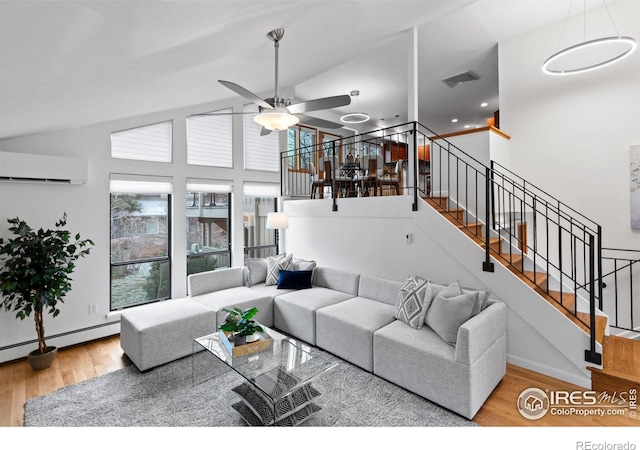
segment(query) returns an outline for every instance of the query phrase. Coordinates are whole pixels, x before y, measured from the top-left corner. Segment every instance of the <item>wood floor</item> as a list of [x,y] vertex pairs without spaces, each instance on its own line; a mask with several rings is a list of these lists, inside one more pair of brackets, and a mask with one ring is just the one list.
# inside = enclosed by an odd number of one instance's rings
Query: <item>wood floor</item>
[[[76,346],[60,349],[58,357],[51,368],[37,372],[31,371],[25,359],[0,365],[0,426],[9,427],[19,427],[23,425],[25,400],[29,398],[46,394],[67,385],[73,384],[117,370],[131,364],[120,348],[119,336],[113,336]],[[516,401],[523,390],[534,387],[544,390],[564,390],[571,391],[583,389],[574,385],[508,364],[506,375],[474,419],[477,424],[487,427],[536,427],[540,426],[565,427],[636,427],[640,425],[640,419],[633,419],[628,416],[585,416],[571,415],[559,416],[548,413],[540,419],[533,421],[525,418],[518,412]]]

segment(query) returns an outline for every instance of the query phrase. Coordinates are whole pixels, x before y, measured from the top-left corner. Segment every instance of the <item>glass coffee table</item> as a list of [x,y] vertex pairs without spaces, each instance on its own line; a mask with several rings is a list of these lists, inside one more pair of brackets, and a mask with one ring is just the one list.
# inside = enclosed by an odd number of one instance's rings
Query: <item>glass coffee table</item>
[[218,332],[194,339],[192,361],[192,380],[196,385],[196,370],[195,355],[204,349],[206,353],[210,354],[242,376],[246,380],[232,389],[239,396],[240,401],[231,405],[249,426],[295,426],[301,424],[321,409],[314,401],[321,393],[311,384],[315,379],[336,367],[339,363],[326,353],[312,353],[310,346],[288,337],[272,329],[263,326],[267,339],[263,346],[253,347],[256,351],[234,356],[232,349]]

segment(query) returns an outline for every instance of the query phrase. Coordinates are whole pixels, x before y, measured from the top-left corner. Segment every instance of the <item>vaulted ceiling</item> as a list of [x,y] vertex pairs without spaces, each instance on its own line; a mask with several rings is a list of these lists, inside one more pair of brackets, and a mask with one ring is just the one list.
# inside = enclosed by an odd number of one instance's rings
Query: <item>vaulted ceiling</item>
[[[275,28],[285,28],[285,35],[280,45],[280,95],[301,100],[360,91],[359,97],[338,112],[365,111],[372,116],[370,128],[407,121],[408,29],[417,28],[419,61],[419,121],[439,134],[454,131],[465,125],[483,125],[499,106],[497,42],[566,18],[571,0],[282,1],[186,1],[4,1],[0,2],[0,138],[81,126],[137,115],[224,100],[237,100],[237,95],[217,83],[219,79],[232,81],[263,97],[274,94],[274,47],[265,34]],[[478,74],[481,79],[451,88],[441,79],[469,70]],[[587,7],[600,6],[601,0],[588,0]]]

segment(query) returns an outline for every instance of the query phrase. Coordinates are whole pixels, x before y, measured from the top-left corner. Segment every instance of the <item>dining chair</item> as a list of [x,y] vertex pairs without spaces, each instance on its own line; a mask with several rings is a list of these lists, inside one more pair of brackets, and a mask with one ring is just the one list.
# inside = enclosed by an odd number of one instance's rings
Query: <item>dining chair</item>
[[[321,177],[317,171],[315,166],[311,161],[309,164],[309,170],[311,189],[311,199],[315,199],[316,193],[321,200],[324,196],[324,190],[325,184],[324,177]],[[320,164],[320,162],[321,158],[318,160]]]
[[400,191],[400,176],[403,169],[403,159],[398,159],[394,167],[394,171],[382,177],[381,184],[381,196],[384,187],[389,186],[395,191],[395,195],[399,195]]
[[378,188],[380,191],[380,195],[382,195],[381,181],[384,170],[383,159],[381,155],[370,156],[372,155],[365,155],[362,160],[365,171],[360,175],[354,178],[354,181],[359,185],[363,195],[370,195],[371,189],[373,189],[373,195],[377,196]]

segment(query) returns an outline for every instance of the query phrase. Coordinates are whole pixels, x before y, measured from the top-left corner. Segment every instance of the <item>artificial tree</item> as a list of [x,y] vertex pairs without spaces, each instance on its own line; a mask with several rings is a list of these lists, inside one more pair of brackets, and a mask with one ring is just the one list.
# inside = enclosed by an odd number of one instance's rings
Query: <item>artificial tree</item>
[[46,309],[55,318],[60,312],[57,303],[64,303],[64,298],[71,288],[71,275],[75,268],[74,261],[89,254],[94,243],[89,239],[81,239],[78,233],[73,240],[70,232],[64,229],[67,222],[66,212],[55,225],[55,229],[45,229],[34,230],[24,221],[18,218],[8,219],[10,225],[9,230],[16,236],[10,239],[0,238],[0,291],[2,295],[0,304],[7,311],[16,312],[16,318],[23,320],[33,312],[38,342],[38,354],[47,353],[48,349],[45,340],[43,317]]

